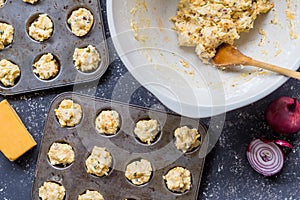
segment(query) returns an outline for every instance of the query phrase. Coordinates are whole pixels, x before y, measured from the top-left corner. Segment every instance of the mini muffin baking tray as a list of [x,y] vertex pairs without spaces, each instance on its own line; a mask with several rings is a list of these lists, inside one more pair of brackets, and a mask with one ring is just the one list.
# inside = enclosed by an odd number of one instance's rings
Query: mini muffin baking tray
[[[6,59],[11,61],[19,66],[21,73],[20,77],[16,82],[15,86],[11,87],[5,87],[0,84],[0,94],[6,95],[10,95],[69,85],[87,82],[99,79],[107,69],[108,65],[108,51],[104,33],[100,1],[94,0],[76,1],[78,0],[55,0],[51,1],[41,0],[34,5],[26,3],[21,0],[7,0],[4,6],[0,10],[0,21],[10,24],[14,27],[14,38],[12,43],[0,51],[0,59]],[[84,73],[77,70],[73,63],[73,55],[75,48],[80,48],[88,46],[89,44],[95,46],[100,56],[101,60],[98,67],[95,71],[88,73]],[[89,9],[94,17],[94,22],[93,26],[88,34],[82,37],[77,37],[72,33],[67,20],[73,10],[81,7]],[[50,80],[42,80],[37,77],[33,71],[33,64],[37,58],[45,53],[52,53],[58,59],[58,63],[60,67],[60,71],[56,77]],[[28,34],[28,28],[30,24],[39,14],[47,14],[53,22],[54,28],[52,35],[49,39],[42,42],[38,42],[32,39]]]
[[[87,190],[95,190],[101,193],[106,200],[121,200],[125,199],[148,200],[175,199],[190,200],[197,199],[198,191],[201,179],[205,158],[199,156],[205,146],[205,143],[201,144],[198,148],[188,153],[183,153],[177,149],[174,143],[174,134],[175,129],[182,126],[186,126],[196,128],[201,135],[201,139],[205,137],[207,131],[204,125],[197,119],[188,118],[156,110],[152,110],[109,100],[96,98],[70,92],[66,92],[56,97],[51,104],[45,126],[36,168],[32,193],[32,199],[39,200],[39,189],[45,181],[55,182],[65,187],[66,191],[65,199],[72,200],[77,199],[79,195],[83,193]],[[105,147],[111,154],[113,160],[111,170],[107,176],[99,177],[87,173],[85,163],[94,146]],[[64,99],[71,99],[76,103],[80,104],[82,108],[82,118],[79,124],[74,127],[61,127],[55,115],[54,111]],[[190,190],[183,193],[175,193],[168,190],[163,177],[171,169],[178,166],[184,167],[191,172],[192,186]],[[151,164],[153,169],[152,176],[149,182],[144,185],[136,186],[126,179],[125,174],[126,166],[133,161],[142,158],[148,160]],[[136,124],[140,119],[157,119],[161,127],[161,131],[157,141],[149,145],[141,143],[134,135],[133,131]],[[75,153],[75,160],[71,165],[64,167],[59,167],[51,165],[47,155],[50,147],[55,142],[67,143],[72,146]],[[120,116],[120,127],[116,135],[110,136],[99,134],[95,128],[95,120],[97,116],[103,110],[114,110],[118,112]]]

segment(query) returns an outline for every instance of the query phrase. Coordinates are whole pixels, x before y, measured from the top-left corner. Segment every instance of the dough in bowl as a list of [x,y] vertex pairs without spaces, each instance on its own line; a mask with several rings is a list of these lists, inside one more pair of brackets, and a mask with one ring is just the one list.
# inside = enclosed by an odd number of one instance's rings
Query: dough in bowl
[[178,34],[178,44],[181,46],[195,47],[196,53],[203,62],[204,63],[208,64],[211,58],[213,58],[216,52],[216,48],[223,43],[233,44],[235,39],[239,39],[242,32],[247,32],[253,28],[254,22],[258,15],[268,12],[274,5],[267,0],[238,0],[240,1],[232,0],[179,0],[177,15],[170,20],[174,22],[174,28]]

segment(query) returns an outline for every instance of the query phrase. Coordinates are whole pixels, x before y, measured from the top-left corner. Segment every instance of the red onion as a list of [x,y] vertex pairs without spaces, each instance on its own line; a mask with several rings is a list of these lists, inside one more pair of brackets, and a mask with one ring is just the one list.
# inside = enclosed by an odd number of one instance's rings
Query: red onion
[[274,140],[256,139],[251,142],[248,146],[247,151],[247,158],[252,168],[259,173],[265,176],[271,176],[277,173],[282,169],[284,161],[284,156],[282,151],[276,144],[282,145],[287,147],[292,148],[292,144],[291,146],[288,142],[281,140]]
[[267,109],[266,115],[266,119],[271,128],[277,132],[285,134],[290,134],[298,132],[300,129],[300,105],[296,98],[285,97],[283,96],[270,103],[270,104]]
[[261,142],[262,141],[266,143],[268,143],[272,142],[278,145],[283,147],[287,147],[291,149],[294,147],[289,143],[287,141],[281,140],[270,140],[263,138],[261,138]]

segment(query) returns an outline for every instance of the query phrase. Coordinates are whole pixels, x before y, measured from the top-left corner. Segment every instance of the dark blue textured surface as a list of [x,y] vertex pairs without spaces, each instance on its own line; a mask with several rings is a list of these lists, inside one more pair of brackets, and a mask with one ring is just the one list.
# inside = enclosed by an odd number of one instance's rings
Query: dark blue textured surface
[[[271,94],[261,100],[242,108],[227,113],[224,129],[218,143],[212,151],[207,157],[204,170],[198,199],[208,199],[212,200],[221,199],[264,199],[268,200],[295,199],[300,199],[300,165],[299,134],[289,137],[284,137],[277,135],[269,129],[264,119],[264,112],[269,102],[274,99],[283,95],[295,97],[300,97],[300,86],[299,81],[294,80],[290,80],[281,87]],[[0,152],[0,200],[18,200],[22,199],[27,200],[31,199],[31,189],[34,177],[34,172],[40,143],[45,120],[47,115],[47,110],[52,100],[57,94],[67,91],[72,91],[74,87],[65,87],[63,88],[50,90],[11,97],[6,97],[15,109],[26,126],[37,142],[38,146],[24,155],[18,160],[14,162],[9,162]],[[247,145],[251,140],[261,136],[274,137],[289,140],[296,148],[286,153],[284,169],[279,174],[271,178],[266,178],[253,171],[247,162],[245,154]],[[76,91],[86,94],[96,94],[96,96],[110,99],[115,85],[122,76],[127,75],[127,70],[117,56],[113,48],[112,44],[109,44],[111,64],[106,72],[99,82],[82,85],[76,87]],[[137,81],[129,75],[120,91],[120,95],[132,90],[130,88],[138,88],[130,99],[130,103],[148,107],[153,107],[167,110],[152,94],[139,85]],[[101,0],[107,37],[109,37],[109,33],[105,16],[106,0]],[[205,124],[209,124],[209,119],[204,119]],[[5,97],[0,96],[0,101]]]

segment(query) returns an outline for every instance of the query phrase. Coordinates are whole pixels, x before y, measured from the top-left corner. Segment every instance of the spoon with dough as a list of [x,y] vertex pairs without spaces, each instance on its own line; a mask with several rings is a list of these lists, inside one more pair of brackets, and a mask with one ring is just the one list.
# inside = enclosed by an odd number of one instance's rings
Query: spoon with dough
[[258,67],[271,71],[290,77],[300,80],[300,72],[295,71],[284,68],[270,64],[255,60],[243,54],[235,47],[229,44],[224,43],[217,48],[217,50],[216,54],[212,60],[214,65],[218,67],[226,68],[237,65],[249,65]]

